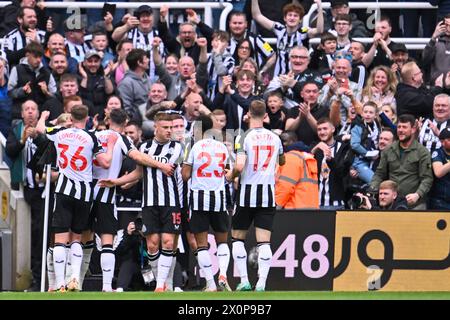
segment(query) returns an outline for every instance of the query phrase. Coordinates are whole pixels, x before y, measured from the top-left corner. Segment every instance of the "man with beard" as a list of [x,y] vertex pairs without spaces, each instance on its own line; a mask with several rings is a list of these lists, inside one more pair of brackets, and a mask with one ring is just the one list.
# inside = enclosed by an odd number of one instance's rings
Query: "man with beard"
[[388,180],[392,180],[399,185],[399,194],[405,197],[408,203],[409,208],[415,210],[426,210],[426,196],[432,186],[433,178],[431,167],[431,159],[428,150],[419,143],[415,138],[416,129],[415,118],[411,115],[405,114],[398,117],[397,134],[398,140],[382,152],[380,162],[370,184],[371,190],[378,190],[381,181]]
[[45,40],[46,31],[37,29],[37,18],[35,9],[31,7],[20,7],[17,19],[20,25],[5,36],[4,45],[5,51],[8,57],[8,60],[11,67],[19,63],[21,58],[25,57],[25,48],[31,41],[39,43],[43,45]]
[[[49,67],[53,70],[58,69],[58,70],[62,68],[51,67],[51,60],[55,54],[63,54],[66,58],[65,68],[64,68],[63,72],[59,71],[55,72],[60,75],[61,75],[65,72],[76,74],[78,65],[78,61],[75,59],[67,55],[65,44],[65,40],[63,36],[57,33],[53,33],[49,38],[47,43],[47,47],[45,51],[44,56],[42,61],[44,66]],[[63,60],[60,57],[58,60],[59,61]]]
[[[55,96],[47,100],[40,108],[41,112],[45,110],[49,111],[50,113],[48,120],[51,121],[56,119],[60,114],[64,113],[64,109],[63,102],[64,98],[72,96],[79,95],[79,90],[78,81],[76,75],[70,74],[63,74],[59,82],[59,89]],[[92,103],[84,98],[82,104],[87,105],[90,110],[92,107]]]
[[314,146],[311,152],[317,161],[319,186],[319,204],[321,209],[332,210],[344,209],[344,184],[343,182],[345,173],[337,164],[336,160],[339,156],[342,143],[334,139],[335,128],[330,119],[328,118],[321,118],[317,123],[317,132],[320,142]]
[[378,42],[377,50],[375,54],[374,59],[372,63],[371,68],[381,65],[390,66],[392,58],[392,47],[396,44],[391,40],[390,35],[392,31],[392,25],[390,19],[386,16],[382,16],[379,21],[376,22],[375,27],[375,33],[380,34]]
[[197,37],[195,25],[189,22],[184,22],[179,25],[179,33],[177,37],[174,37],[171,33],[168,27],[166,19],[167,19],[169,8],[166,4],[160,8],[160,17],[158,25],[158,31],[161,38],[169,54],[175,54],[179,58],[186,55],[190,57],[194,60],[194,64],[197,65],[199,61],[200,49],[196,42]]
[[[48,63],[48,68],[50,69],[51,73],[55,80],[57,86],[59,83],[60,79],[62,75],[69,72],[68,69],[68,63],[67,58],[65,54],[61,52],[52,55]],[[45,56],[44,58],[43,62],[45,60]]]
[[[96,51],[90,51],[85,54],[84,62],[79,64],[79,72],[82,78],[80,85],[80,91],[81,97],[85,98],[91,101],[94,107],[89,110],[89,115],[94,117],[97,113],[102,118],[104,114],[104,106],[107,96],[112,94],[114,91],[114,86],[110,76],[111,69],[109,66],[105,69],[101,66],[102,54]],[[124,103],[124,107],[126,107],[125,102]]]
[[412,60],[409,59],[409,54],[407,49],[405,45],[403,44],[394,44],[391,51],[392,53],[392,60],[393,62],[391,66],[391,71],[393,71],[397,77],[400,83],[401,77],[401,70],[403,66],[404,65],[408,62]]

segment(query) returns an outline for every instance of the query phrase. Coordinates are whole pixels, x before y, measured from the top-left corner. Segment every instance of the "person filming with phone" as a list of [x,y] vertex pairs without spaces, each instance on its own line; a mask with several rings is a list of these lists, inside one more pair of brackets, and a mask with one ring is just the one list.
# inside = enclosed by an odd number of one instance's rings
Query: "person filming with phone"
[[361,113],[361,105],[357,102],[361,100],[361,91],[357,83],[348,80],[352,70],[351,63],[348,59],[338,56],[333,65],[333,76],[323,88],[318,101],[321,104],[330,106],[330,118],[332,118],[332,108],[339,108],[340,116],[340,123],[334,123],[334,125],[344,124],[347,119],[348,110],[351,106],[355,107],[358,113]]
[[443,20],[439,21],[432,36],[430,40],[426,46],[423,52],[423,60],[424,66],[431,66],[430,81],[431,84],[434,84],[435,80],[442,74],[446,74],[450,69],[450,14],[447,14]]

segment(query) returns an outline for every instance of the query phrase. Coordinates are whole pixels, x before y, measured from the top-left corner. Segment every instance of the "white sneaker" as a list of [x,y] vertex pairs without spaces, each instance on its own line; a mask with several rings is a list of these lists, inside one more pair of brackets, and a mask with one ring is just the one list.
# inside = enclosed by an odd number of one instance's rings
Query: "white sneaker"
[[182,289],[179,287],[175,287],[174,290],[174,292],[184,292],[183,289]]
[[117,291],[119,293],[124,292],[123,288],[120,288],[120,287],[116,289],[116,293]]

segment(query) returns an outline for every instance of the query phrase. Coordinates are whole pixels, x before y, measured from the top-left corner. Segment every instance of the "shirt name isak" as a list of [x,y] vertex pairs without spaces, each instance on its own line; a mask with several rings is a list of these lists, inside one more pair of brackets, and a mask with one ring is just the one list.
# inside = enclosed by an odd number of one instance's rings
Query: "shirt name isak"
[[186,305],[182,307],[179,307],[178,312],[179,315],[203,315],[207,318],[210,316],[212,311],[213,307],[198,307],[189,306],[188,304],[184,304]]

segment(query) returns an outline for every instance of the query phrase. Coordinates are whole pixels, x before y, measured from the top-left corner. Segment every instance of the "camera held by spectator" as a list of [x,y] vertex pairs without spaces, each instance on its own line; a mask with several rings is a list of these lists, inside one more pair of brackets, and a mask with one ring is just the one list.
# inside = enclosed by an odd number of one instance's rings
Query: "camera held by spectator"
[[378,201],[373,195],[373,193],[369,192],[366,194],[360,193],[356,193],[352,198],[352,208],[358,208],[370,210],[407,210],[408,208],[406,198],[398,194],[398,184],[391,180],[386,180],[381,183],[379,188],[378,195]]

